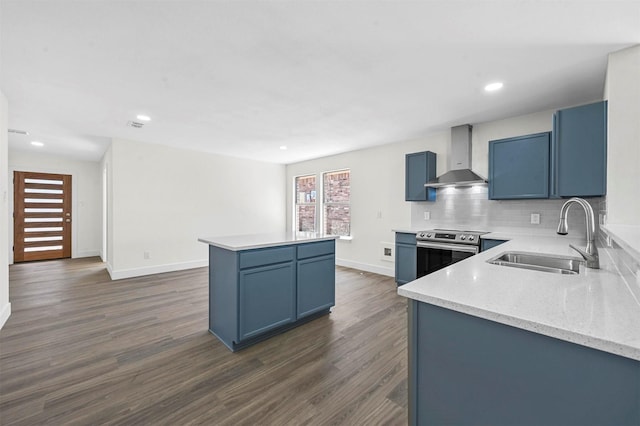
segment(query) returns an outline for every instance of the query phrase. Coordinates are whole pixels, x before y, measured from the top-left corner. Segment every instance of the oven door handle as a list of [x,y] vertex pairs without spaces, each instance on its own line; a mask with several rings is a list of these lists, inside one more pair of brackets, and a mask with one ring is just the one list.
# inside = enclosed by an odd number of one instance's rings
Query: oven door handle
[[438,243],[434,243],[421,241],[417,241],[417,247],[450,250],[460,252],[466,252],[476,254],[478,253],[478,247],[473,245],[456,244]]

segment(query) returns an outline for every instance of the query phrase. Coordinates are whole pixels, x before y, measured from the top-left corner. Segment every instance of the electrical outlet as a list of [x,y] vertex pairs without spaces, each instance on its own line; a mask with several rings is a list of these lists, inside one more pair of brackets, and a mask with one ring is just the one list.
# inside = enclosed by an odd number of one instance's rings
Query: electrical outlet
[[424,220],[430,220],[430,211],[424,211]]
[[380,245],[380,256],[381,260],[389,261],[390,262],[394,262],[394,245],[393,243],[385,242],[381,242]]
[[150,260],[150,253],[147,251],[146,250],[143,254],[144,259],[148,260],[149,258]]
[[377,219],[382,219],[382,211],[377,211]]
[[531,224],[536,224],[536,225],[540,224],[540,214],[538,213],[532,213],[531,216],[530,220]]

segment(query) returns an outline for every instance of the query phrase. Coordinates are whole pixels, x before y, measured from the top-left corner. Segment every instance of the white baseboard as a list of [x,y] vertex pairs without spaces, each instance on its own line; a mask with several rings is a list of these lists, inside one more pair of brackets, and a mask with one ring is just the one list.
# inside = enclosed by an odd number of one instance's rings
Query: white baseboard
[[0,313],[0,329],[3,329],[2,328],[10,316],[11,314],[11,304],[9,301],[3,308],[2,306],[2,310]]
[[[208,259],[204,260],[194,261],[137,268],[118,270],[114,270],[110,262],[105,265],[112,280],[122,279],[161,273],[204,267],[208,266]],[[358,262],[341,259],[336,259],[336,265],[347,267],[391,277],[395,277],[395,271],[394,267],[385,267]]]
[[79,258],[90,257],[101,256],[101,252],[98,250],[90,250],[88,251],[84,251],[75,253],[72,258]]
[[137,277],[142,276],[161,273],[190,269],[208,266],[208,259],[203,260],[178,263],[159,265],[146,267],[116,270],[113,269],[111,264],[107,262],[107,268],[112,280]]
[[341,266],[352,268],[368,272],[374,273],[391,277],[395,277],[395,267],[385,267],[363,263],[342,259],[336,259],[336,265]]

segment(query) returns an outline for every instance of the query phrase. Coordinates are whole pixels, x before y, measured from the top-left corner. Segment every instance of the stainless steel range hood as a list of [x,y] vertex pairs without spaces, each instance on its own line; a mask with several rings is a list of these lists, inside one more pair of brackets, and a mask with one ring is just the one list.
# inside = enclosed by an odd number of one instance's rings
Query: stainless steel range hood
[[450,186],[467,186],[486,183],[485,179],[471,170],[471,156],[472,152],[471,141],[471,134],[472,126],[467,124],[466,125],[456,126],[451,129],[451,154],[450,158],[449,171],[438,177],[426,183],[424,187],[430,187],[434,188]]

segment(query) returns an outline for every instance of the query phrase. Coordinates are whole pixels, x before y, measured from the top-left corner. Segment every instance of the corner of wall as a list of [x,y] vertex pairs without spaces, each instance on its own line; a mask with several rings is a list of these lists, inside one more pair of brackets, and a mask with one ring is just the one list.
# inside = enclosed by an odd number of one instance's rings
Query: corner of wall
[[0,242],[0,328],[2,328],[9,317],[11,313],[11,305],[9,301],[9,255],[11,252],[9,248],[9,226],[10,220],[8,199],[10,198],[9,189],[8,146],[8,101],[4,94],[0,90]]
[[11,314],[11,303],[7,302],[2,308],[0,312],[0,329],[2,329]]

